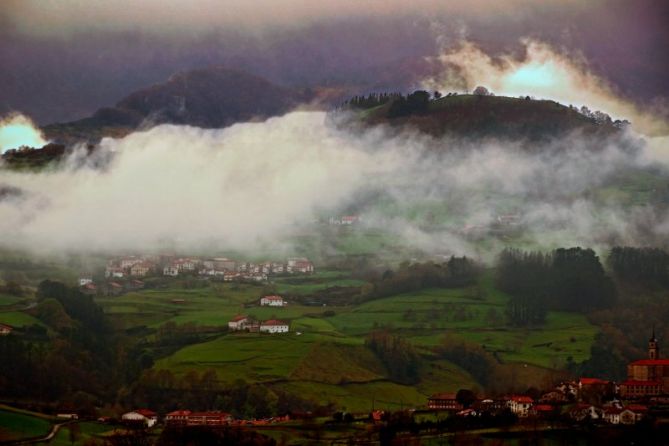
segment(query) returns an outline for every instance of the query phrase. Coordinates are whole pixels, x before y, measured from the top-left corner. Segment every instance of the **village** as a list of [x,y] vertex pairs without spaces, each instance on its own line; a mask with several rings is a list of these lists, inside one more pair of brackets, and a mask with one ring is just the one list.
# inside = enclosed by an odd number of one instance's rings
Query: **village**
[[80,291],[85,294],[95,296],[118,296],[130,291],[135,291],[145,287],[144,279],[150,277],[176,278],[181,277],[197,277],[211,281],[264,283],[274,276],[281,276],[314,273],[314,265],[308,258],[289,258],[284,261],[266,261],[258,263],[234,260],[224,257],[203,258],[199,257],[179,257],[172,254],[164,255],[137,255],[117,257],[108,260],[103,275],[96,280],[91,272],[82,273],[79,278],[78,284]]

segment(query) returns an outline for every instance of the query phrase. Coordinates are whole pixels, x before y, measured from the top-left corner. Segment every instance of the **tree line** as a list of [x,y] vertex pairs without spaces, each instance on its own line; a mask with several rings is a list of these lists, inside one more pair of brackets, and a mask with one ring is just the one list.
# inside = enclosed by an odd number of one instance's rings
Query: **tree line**
[[592,249],[574,248],[560,248],[548,253],[507,248],[501,253],[497,261],[496,285],[499,289],[508,293],[511,297],[507,305],[507,316],[511,324],[521,326],[543,323],[548,310],[568,311],[585,313],[594,310],[612,307],[616,303],[617,293],[612,279],[605,271],[598,257]]

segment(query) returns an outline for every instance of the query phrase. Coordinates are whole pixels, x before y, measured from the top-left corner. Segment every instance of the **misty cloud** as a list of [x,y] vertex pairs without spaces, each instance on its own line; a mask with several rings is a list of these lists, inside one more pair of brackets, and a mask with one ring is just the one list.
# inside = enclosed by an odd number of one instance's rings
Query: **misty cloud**
[[[614,243],[643,243],[666,239],[668,225],[665,209],[625,205],[604,192],[615,176],[630,170],[655,168],[655,175],[667,175],[665,167],[645,148],[630,149],[630,141],[605,143],[582,140],[575,136],[542,148],[506,142],[474,143],[447,139],[437,140],[410,133],[391,136],[380,127],[356,135],[332,125],[325,112],[296,112],[264,122],[239,124],[218,131],[181,126],[161,126],[117,140],[103,139],[95,159],[87,159],[76,153],[59,169],[38,174],[1,172],[0,186],[22,191],[0,202],[0,245],[52,252],[150,250],[168,246],[183,250],[218,249],[254,250],[262,245],[288,246],[294,235],[313,231],[317,219],[346,212],[360,213],[366,227],[387,231],[404,246],[432,253],[454,253],[489,258],[505,239],[488,233],[503,216],[511,216],[523,233],[524,243],[550,247],[558,244],[604,246]],[[484,252],[476,242],[479,232],[492,241]]]
[[567,53],[554,47],[547,43],[529,39],[523,39],[524,55],[503,54],[489,55],[470,41],[463,41],[459,48],[446,50],[431,60],[442,67],[441,74],[424,80],[423,84],[427,88],[445,91],[462,90],[472,91],[477,85],[483,85],[496,94],[515,97],[527,95],[541,99],[551,99],[564,104],[571,104],[580,107],[584,105],[594,110],[599,110],[611,115],[613,119],[629,119],[636,129],[646,134],[667,134],[669,127],[664,117],[656,115],[619,96],[611,84],[591,71],[584,57],[576,53]]

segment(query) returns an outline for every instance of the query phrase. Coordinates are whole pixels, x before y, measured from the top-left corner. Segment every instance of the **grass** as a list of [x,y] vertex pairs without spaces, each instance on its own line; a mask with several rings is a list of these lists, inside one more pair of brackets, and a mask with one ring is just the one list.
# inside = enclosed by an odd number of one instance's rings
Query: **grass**
[[33,325],[33,324],[42,325],[40,321],[32,316],[26,313],[18,311],[13,311],[11,312],[0,312],[0,323],[6,324],[15,327],[21,327]]
[[48,434],[51,428],[51,422],[46,419],[21,411],[22,412],[12,410],[0,409],[0,440],[16,440],[24,438],[36,437]]

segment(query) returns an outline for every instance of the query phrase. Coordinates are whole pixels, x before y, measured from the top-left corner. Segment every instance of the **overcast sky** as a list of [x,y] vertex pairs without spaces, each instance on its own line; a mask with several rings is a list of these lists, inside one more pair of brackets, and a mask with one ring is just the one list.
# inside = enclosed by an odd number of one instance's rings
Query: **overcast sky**
[[622,95],[648,104],[659,101],[669,92],[667,2],[660,0],[595,0],[587,1],[474,0],[458,1],[348,0],[326,1],[298,0],[206,0],[184,1],[170,0],[118,1],[87,0],[2,0],[0,6],[0,114],[21,110],[41,124],[66,121],[86,116],[102,106],[112,105],[133,90],[161,81],[177,71],[210,65],[225,65],[251,72],[281,84],[297,86],[344,85],[365,89],[409,89],[425,76],[424,60],[465,39],[481,45],[489,54],[523,52],[521,39],[530,37],[583,57],[593,72],[609,82]]

